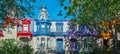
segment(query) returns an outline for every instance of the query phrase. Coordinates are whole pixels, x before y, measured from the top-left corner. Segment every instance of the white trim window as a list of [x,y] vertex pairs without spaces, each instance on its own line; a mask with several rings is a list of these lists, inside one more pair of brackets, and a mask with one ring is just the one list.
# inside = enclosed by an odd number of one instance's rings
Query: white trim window
[[28,32],[28,24],[23,25],[24,27],[24,32]]
[[21,32],[22,30],[22,21],[19,21],[17,29],[18,32]]
[[47,48],[50,48],[50,38],[47,38]]
[[56,31],[61,32],[62,32],[62,25],[58,25],[58,30]]
[[10,27],[8,27],[8,34],[12,34],[12,28]]
[[9,23],[8,28],[8,34],[12,34],[12,28]]

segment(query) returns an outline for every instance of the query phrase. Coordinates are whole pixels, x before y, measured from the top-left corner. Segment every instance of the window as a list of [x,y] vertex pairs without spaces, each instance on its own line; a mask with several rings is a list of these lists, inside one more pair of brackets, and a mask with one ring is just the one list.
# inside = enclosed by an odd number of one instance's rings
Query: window
[[18,33],[19,32],[22,31],[22,27],[20,23],[18,27],[17,28]]
[[18,32],[22,31],[22,27],[20,26],[18,26],[17,30],[18,28]]
[[47,47],[50,48],[50,40],[51,39],[47,38]]
[[39,38],[36,38],[36,42],[34,43],[37,43],[37,47],[40,47],[40,43],[37,42],[39,42]]
[[17,29],[18,32],[22,31],[22,21],[19,21]]
[[12,28],[10,27],[8,27],[8,34],[12,34]]
[[44,30],[45,32],[45,26],[43,25],[41,27],[43,32]]
[[41,47],[45,47],[45,38],[41,38]]
[[49,24],[47,27],[47,31],[49,32]]
[[8,34],[12,34],[12,28],[9,23],[8,28]]
[[57,27],[57,32],[62,32],[63,31],[62,27],[63,28],[62,24],[58,24]]
[[28,24],[23,25],[24,27],[24,32],[28,32]]
[[62,26],[58,26],[58,32],[62,32]]

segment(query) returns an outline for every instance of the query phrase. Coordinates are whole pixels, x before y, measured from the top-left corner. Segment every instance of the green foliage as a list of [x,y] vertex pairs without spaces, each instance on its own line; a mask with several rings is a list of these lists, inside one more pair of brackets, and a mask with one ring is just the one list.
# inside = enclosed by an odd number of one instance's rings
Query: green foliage
[[[18,54],[19,52],[19,46],[18,48],[19,43],[15,42],[16,41],[12,39],[8,39],[6,40],[2,40],[1,43],[3,45],[1,49],[1,50],[3,53],[12,54]],[[17,44],[18,44],[18,45],[17,46]]]
[[22,48],[22,52],[25,54],[32,54],[33,49],[30,47],[32,46],[30,46],[26,44],[26,46],[25,44]]
[[[115,18],[117,13],[119,12],[120,8],[120,1],[118,0],[69,0],[69,5],[63,5],[64,9],[68,11],[67,14],[68,16],[71,15],[76,19],[78,20],[74,23],[78,22],[76,23],[80,24],[92,24],[102,20],[112,20],[112,18]],[[62,3],[66,1],[61,2],[60,0],[60,3]]]
[[[0,44],[2,45],[0,49],[0,53],[3,53],[3,54],[19,54],[19,53],[27,54],[27,53],[29,54],[32,53],[33,49],[29,45],[24,45],[22,44],[22,42],[11,39],[3,40],[0,41]],[[23,46],[22,46],[23,45]]]
[[32,17],[34,15],[33,10],[35,7],[35,5],[33,3],[37,0],[0,0],[0,21],[1,19],[4,23],[8,23],[6,21],[10,15],[11,16],[21,18],[26,17],[24,16],[28,16]]

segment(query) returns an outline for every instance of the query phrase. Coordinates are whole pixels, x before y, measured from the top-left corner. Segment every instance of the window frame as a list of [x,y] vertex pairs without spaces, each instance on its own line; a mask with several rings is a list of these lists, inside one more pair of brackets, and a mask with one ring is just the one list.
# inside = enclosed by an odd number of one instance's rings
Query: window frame
[[45,45],[45,38],[41,38],[41,47],[43,47],[44,49]]
[[[28,29],[28,24],[24,24],[23,27],[24,27],[23,31],[26,32],[30,31]],[[26,28],[25,29],[25,27],[26,27]]]
[[10,24],[8,24],[8,29],[7,33],[10,34],[12,34],[12,28]]
[[43,23],[41,26],[41,31],[44,32],[45,32],[45,25]]
[[56,26],[56,32],[63,32],[63,24],[61,23],[57,23]]

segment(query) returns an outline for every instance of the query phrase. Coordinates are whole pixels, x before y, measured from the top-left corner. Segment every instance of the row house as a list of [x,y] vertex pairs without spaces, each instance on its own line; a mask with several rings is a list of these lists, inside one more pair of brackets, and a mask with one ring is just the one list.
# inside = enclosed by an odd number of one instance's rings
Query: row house
[[69,28],[68,24],[68,20],[50,20],[48,14],[47,9],[44,7],[42,7],[40,11],[40,13],[38,19],[26,18],[15,18],[11,17],[5,22],[8,22],[3,24],[3,25],[5,28],[5,30],[0,30],[0,39],[14,39],[20,41],[22,41],[22,43],[31,45],[34,49],[34,52],[36,52],[40,50],[44,50],[46,54],[49,50],[54,50],[56,52],[61,53],[65,51],[65,37],[67,36],[68,26]]
[[15,19],[11,17],[7,20],[6,19],[6,23],[3,23],[3,25],[5,28],[3,31],[1,27],[0,34],[1,39],[5,39],[3,40],[8,39],[13,39],[22,41],[24,43],[28,43],[32,38],[32,33],[30,29],[31,25],[32,18],[31,20],[31,18],[29,19],[23,18],[25,19],[17,18]]
[[68,21],[66,20],[53,20],[52,22],[51,29],[51,33],[53,37],[54,35],[54,46],[55,52],[64,52],[65,48],[64,49],[65,45],[65,37],[67,36],[68,26]]
[[[2,23],[3,27],[5,27],[4,30],[1,31],[1,32],[3,36],[2,38],[1,36],[1,39],[5,39],[3,40],[8,39],[15,39],[16,41],[17,37],[17,23],[13,23],[15,22],[14,18],[10,17],[9,18],[7,21],[6,19],[6,23]],[[16,19],[16,21],[17,21],[17,20]]]
[[18,40],[23,41],[23,43],[24,43],[28,44],[29,42],[29,45],[32,38],[32,32],[30,28],[31,28],[31,24],[32,18],[28,19],[24,18],[26,19],[19,20],[17,28],[17,36]]
[[60,52],[60,53],[64,52],[65,40],[64,40],[67,35],[68,27],[68,20],[50,20],[48,14],[47,9],[44,7],[42,7],[40,11],[38,19],[34,19],[31,24],[32,24],[32,28],[30,29],[32,29],[33,39],[32,37],[33,47],[35,52],[41,50],[45,51],[46,54],[49,50],[55,50],[55,52]]

